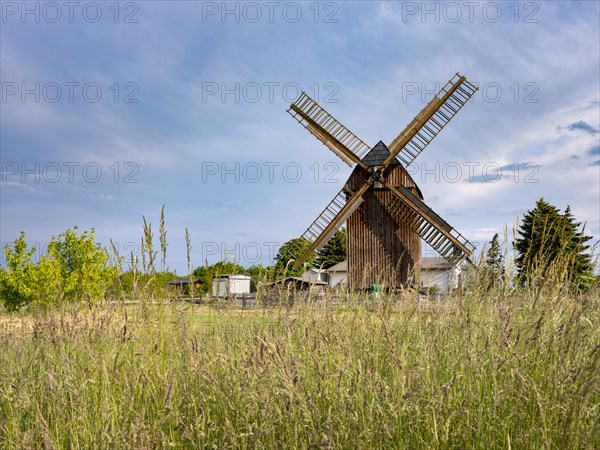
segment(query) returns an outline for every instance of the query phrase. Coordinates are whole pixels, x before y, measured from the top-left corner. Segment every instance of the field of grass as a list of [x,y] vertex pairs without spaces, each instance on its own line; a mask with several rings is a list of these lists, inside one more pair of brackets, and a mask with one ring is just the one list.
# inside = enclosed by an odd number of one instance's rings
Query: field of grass
[[180,304],[107,305],[90,310],[61,310],[33,316],[1,316],[0,325],[0,448],[321,448],[570,448],[600,448],[600,301],[597,291],[583,297],[473,294],[429,302],[410,297],[398,303],[383,299],[377,304],[323,302],[282,307],[242,309]]

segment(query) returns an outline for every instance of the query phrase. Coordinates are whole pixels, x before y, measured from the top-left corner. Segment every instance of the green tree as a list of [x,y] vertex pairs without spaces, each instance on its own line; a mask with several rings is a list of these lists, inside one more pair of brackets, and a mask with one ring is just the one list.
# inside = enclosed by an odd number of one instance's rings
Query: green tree
[[327,269],[347,259],[346,246],[346,230],[345,229],[338,230],[322,249],[318,254],[316,261],[316,266]]
[[107,266],[108,254],[94,239],[94,229],[80,233],[75,226],[73,230],[69,229],[62,233],[57,237],[52,237],[48,250],[48,258],[54,259],[60,267],[63,295],[64,299],[72,301],[84,300],[90,302],[103,299],[111,277]]
[[277,274],[275,266],[271,266],[253,265],[246,270],[247,274],[252,277],[251,288],[253,291],[257,289],[260,284],[274,282],[277,278]]
[[31,260],[35,252],[35,248],[27,249],[27,244],[25,240],[25,232],[21,230],[20,237],[14,243],[12,249],[7,243],[4,247],[4,251],[7,269],[0,270],[0,298],[6,308],[10,311],[15,311],[32,301],[34,297],[33,292],[32,273],[35,268],[34,264]]
[[533,210],[527,212],[518,230],[519,235],[515,245],[518,255],[516,262],[519,273],[519,279],[522,284],[534,286],[540,281],[546,278],[550,270],[561,271],[561,278],[572,283],[575,287],[581,290],[587,289],[593,281],[593,267],[591,255],[585,251],[590,247],[585,243],[592,238],[584,235],[583,229],[579,229],[581,223],[576,222],[568,206],[563,215],[559,209],[551,205],[541,198],[536,204]]
[[248,268],[246,272],[251,276],[256,283],[261,282],[268,282],[275,281],[275,266],[269,266],[255,265]]
[[199,278],[200,284],[200,288],[197,290],[201,293],[204,294],[208,292],[212,289],[212,272],[210,266],[206,265],[207,266],[200,266],[196,268],[193,272],[193,276]]
[[486,254],[482,273],[483,279],[486,289],[491,289],[497,286],[502,280],[505,274],[504,259],[497,232],[493,237]]
[[63,280],[61,276],[62,269],[57,260],[51,257],[43,256],[31,272],[30,279],[33,287],[32,289],[33,301],[37,304],[47,306],[60,302],[63,297]]
[[241,266],[234,262],[223,261],[219,261],[212,266],[212,271],[214,275],[231,274],[245,274],[245,269]]
[[141,276],[132,270],[124,271],[120,276],[120,281],[122,289],[125,294],[132,294],[135,289],[136,280],[139,284],[139,277]]
[[569,259],[568,270],[569,279],[579,291],[586,291],[595,281],[594,270],[594,266],[591,253],[587,251],[591,247],[585,244],[593,238],[590,236],[585,236],[584,229],[581,222],[577,222],[571,212],[570,206],[567,207],[563,216],[565,223],[565,227],[568,231],[570,238],[566,244],[565,252]]
[[[292,276],[297,276],[301,274],[304,268],[293,269],[294,264],[303,254],[309,247],[309,242],[303,238],[293,238],[282,245],[275,258],[276,263],[275,265],[277,276],[279,277],[283,275]],[[303,265],[305,267],[313,267],[316,261],[316,252],[313,251],[306,260]]]

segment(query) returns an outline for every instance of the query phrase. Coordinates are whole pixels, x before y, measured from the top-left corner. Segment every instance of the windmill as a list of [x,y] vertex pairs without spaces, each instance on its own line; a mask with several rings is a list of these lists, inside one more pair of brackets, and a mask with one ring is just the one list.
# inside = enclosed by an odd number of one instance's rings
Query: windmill
[[407,284],[414,265],[421,259],[421,238],[454,266],[471,256],[475,247],[435,212],[425,204],[420,190],[406,169],[477,91],[477,87],[457,73],[387,147],[381,140],[371,148],[303,92],[286,111],[354,170],[344,186],[302,235],[303,252],[293,266],[298,269],[313,251],[320,250],[345,221],[347,226],[348,281],[351,288],[365,288],[378,282],[391,288]]

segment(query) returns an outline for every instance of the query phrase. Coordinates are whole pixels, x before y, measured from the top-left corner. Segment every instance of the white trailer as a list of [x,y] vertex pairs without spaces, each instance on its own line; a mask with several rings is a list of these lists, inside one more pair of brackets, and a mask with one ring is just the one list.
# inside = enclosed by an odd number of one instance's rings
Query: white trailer
[[218,297],[238,297],[246,295],[250,293],[251,277],[247,275],[227,274],[213,277],[212,284],[212,295]]

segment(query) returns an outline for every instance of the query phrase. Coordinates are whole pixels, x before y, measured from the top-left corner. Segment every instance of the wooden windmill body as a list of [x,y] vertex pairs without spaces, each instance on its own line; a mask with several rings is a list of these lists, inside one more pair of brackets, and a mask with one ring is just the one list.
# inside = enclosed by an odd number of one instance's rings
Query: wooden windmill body
[[371,148],[304,93],[287,109],[290,114],[347,164],[355,167],[346,184],[302,235],[304,245],[302,255],[293,265],[299,268],[312,252],[320,250],[343,224],[347,223],[348,282],[351,288],[363,289],[375,284],[382,284],[392,289],[409,284],[413,278],[417,262],[421,260],[421,245],[424,240],[444,258],[454,265],[470,257],[474,248],[463,236],[423,202],[423,195],[406,169],[478,89],[457,73],[394,140],[387,148],[381,141]]
[[[357,210],[346,221],[348,269],[348,284],[355,288],[367,288],[373,284],[381,284],[395,287],[408,284],[415,276],[415,264],[421,260],[422,242],[419,235],[401,220],[399,211],[391,212],[386,207],[393,199],[394,194],[383,186],[374,184],[363,195],[364,200]],[[422,195],[413,179],[398,161],[394,159],[383,175],[388,182],[395,186],[404,186],[409,189],[422,200]],[[380,141],[362,160],[367,166],[372,168],[380,166],[390,154],[388,148]],[[368,171],[361,166],[356,166],[345,185],[348,190],[357,191],[368,177]]]

